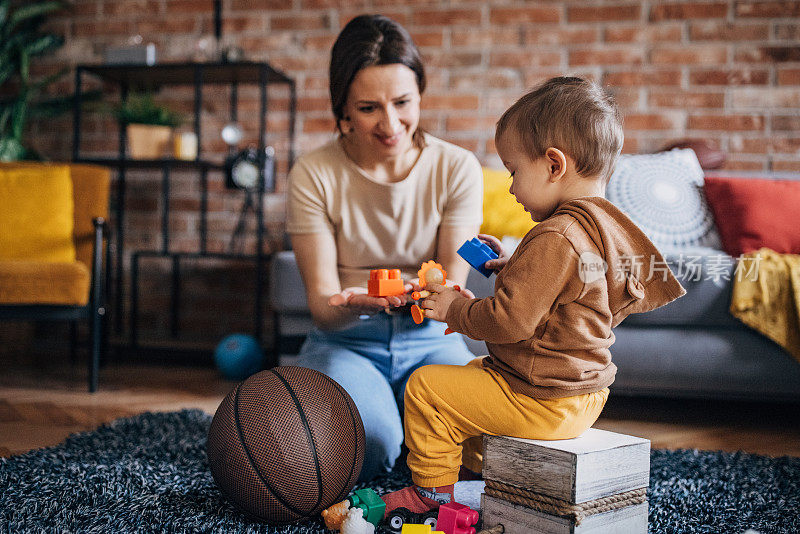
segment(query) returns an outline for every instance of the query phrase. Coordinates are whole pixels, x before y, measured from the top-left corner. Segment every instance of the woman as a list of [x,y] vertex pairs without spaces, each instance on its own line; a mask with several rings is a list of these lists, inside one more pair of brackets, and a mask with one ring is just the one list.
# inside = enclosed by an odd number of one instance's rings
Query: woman
[[442,264],[452,282],[463,285],[470,267],[455,254],[459,245],[479,231],[482,207],[482,178],[480,165],[472,153],[424,133],[419,129],[420,99],[425,86],[425,75],[418,51],[406,30],[387,17],[363,14],[348,23],[333,46],[330,67],[330,94],[338,138],[298,159],[290,174],[289,213],[287,226],[306,290],[309,307],[316,325],[301,349],[298,365],[315,369],[333,378],[349,392],[360,412],[366,432],[366,455],[360,480],[368,480],[391,469],[399,455],[403,438],[401,411],[406,379],[418,366],[430,364],[464,364],[474,357],[457,335],[444,336],[444,324],[427,320],[416,326],[405,308],[408,296],[370,297],[365,290],[371,268],[400,268],[409,290],[422,262],[433,259]]

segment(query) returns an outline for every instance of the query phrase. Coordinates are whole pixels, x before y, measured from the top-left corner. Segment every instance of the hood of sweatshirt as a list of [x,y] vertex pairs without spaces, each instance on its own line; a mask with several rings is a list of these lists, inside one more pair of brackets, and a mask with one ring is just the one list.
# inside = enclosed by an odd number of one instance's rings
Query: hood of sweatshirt
[[630,219],[608,200],[600,197],[584,197],[568,201],[558,207],[554,215],[568,214],[582,226],[599,251],[602,258],[582,257],[581,267],[591,268],[599,263],[604,270],[607,283],[609,302],[613,303],[613,326],[618,325],[628,314],[646,312],[662,306],[685,294],[685,290],[674,276],[664,258],[653,243]]

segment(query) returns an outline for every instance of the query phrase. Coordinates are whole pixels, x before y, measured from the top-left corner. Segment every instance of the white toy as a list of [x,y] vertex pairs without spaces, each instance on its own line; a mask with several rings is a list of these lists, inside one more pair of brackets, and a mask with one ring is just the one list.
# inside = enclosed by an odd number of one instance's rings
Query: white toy
[[363,511],[359,508],[353,507],[348,512],[341,525],[341,534],[374,534],[375,526],[371,523],[365,520],[363,516]]

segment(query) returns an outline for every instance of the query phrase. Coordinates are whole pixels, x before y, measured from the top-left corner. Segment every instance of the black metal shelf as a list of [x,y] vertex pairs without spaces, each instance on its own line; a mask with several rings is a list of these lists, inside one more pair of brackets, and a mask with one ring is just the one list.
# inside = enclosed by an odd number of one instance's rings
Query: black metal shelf
[[111,167],[124,167],[132,169],[162,169],[166,167],[182,169],[197,169],[220,170],[224,170],[224,163],[204,160],[184,160],[168,158],[162,159],[123,159],[107,157],[100,157],[96,158],[82,158],[74,160],[75,163],[84,163],[100,165]]
[[263,62],[237,62],[235,63],[170,63],[151,65],[85,65],[80,67],[85,71],[98,76],[108,81],[126,85],[132,89],[156,89],[166,85],[184,85],[199,74],[206,84],[244,84],[255,83],[263,76],[267,84],[294,84],[292,80],[282,72]]
[[[139,297],[138,282],[141,258],[158,258],[171,260],[170,309],[169,329],[173,338],[177,338],[180,330],[180,304],[182,292],[181,276],[182,260],[221,260],[252,261],[257,266],[271,259],[272,254],[248,254],[213,252],[180,252],[164,250],[134,250],[131,255],[131,305],[129,325],[130,343],[131,348],[136,349],[142,347],[139,334]],[[269,366],[277,365],[277,361],[273,361]],[[258,313],[259,322],[262,316]],[[258,302],[258,294],[255,298]]]
[[[198,140],[202,140],[201,119],[204,85],[223,84],[230,86],[229,120],[236,122],[237,117],[239,85],[254,85],[258,87],[259,110],[258,153],[264,154],[266,136],[268,102],[267,87],[273,85],[287,85],[289,92],[289,114],[287,168],[291,168],[294,159],[296,100],[295,81],[265,62],[207,63],[188,62],[153,65],[77,65],[75,75],[75,93],[73,103],[73,161],[103,165],[117,170],[114,208],[116,217],[114,237],[116,245],[112,315],[116,334],[121,336],[123,329],[122,313],[124,297],[125,217],[126,173],[131,169],[158,170],[162,173],[161,231],[163,243],[159,251],[134,251],[133,256],[138,263],[139,256],[156,254],[172,257],[175,270],[180,268],[180,260],[185,257],[226,257],[206,250],[208,183],[208,172],[224,170],[224,164],[203,158],[202,145],[198,146],[197,159],[188,161],[169,158],[150,160],[130,159],[127,154],[127,133],[123,124],[118,124],[118,153],[116,157],[83,157],[80,150],[82,113],[81,102],[84,76],[89,75],[118,86],[121,100],[125,100],[131,91],[154,90],[167,86],[189,85],[194,89],[194,113],[193,130]],[[196,170],[200,175],[200,250],[195,253],[178,253],[170,250],[170,228],[169,224],[171,171],[176,169]],[[254,205],[257,222],[257,249],[255,255],[255,292],[254,335],[261,341],[266,271],[265,262],[270,255],[263,250],[265,234],[263,201],[258,200]],[[261,200],[265,192],[263,189],[253,193]],[[264,166],[260,165],[261,184],[264,183]],[[135,329],[130,344],[136,346]],[[174,285],[176,277],[173,271]]]

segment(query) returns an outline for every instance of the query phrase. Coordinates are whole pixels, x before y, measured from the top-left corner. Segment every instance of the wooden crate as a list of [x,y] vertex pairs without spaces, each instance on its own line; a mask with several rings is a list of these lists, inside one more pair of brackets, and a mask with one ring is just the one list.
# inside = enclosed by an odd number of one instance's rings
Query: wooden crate
[[515,438],[504,436],[484,436],[484,451],[483,477],[572,503],[582,503],[611,495],[647,487],[649,482],[650,441],[645,439],[592,428],[576,439],[550,441]]
[[589,516],[579,524],[570,519],[547,514],[484,494],[481,503],[482,510],[483,528],[487,529],[499,524],[503,525],[505,534],[646,534],[648,526],[648,503],[643,503]]

